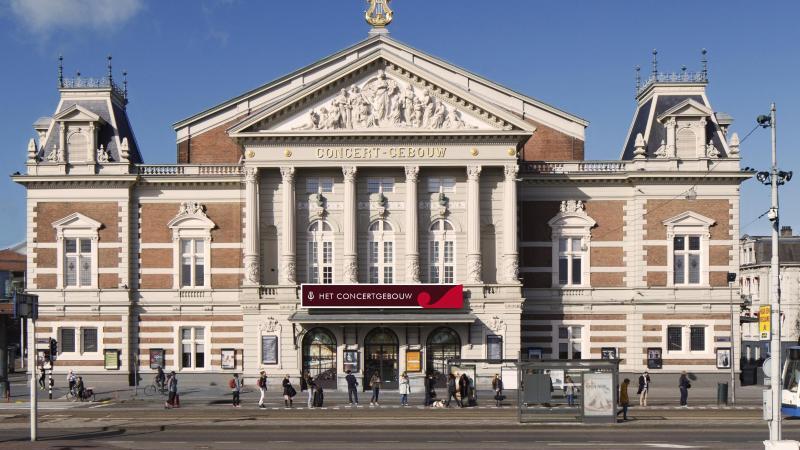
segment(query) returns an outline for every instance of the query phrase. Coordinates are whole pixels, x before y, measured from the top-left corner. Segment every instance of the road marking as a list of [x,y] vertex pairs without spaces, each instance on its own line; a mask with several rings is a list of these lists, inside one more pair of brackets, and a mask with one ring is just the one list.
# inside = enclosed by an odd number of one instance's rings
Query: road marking
[[379,440],[374,442],[378,443],[398,443],[401,441],[393,440]]
[[239,444],[242,442],[238,441],[216,441],[213,443],[218,444]]

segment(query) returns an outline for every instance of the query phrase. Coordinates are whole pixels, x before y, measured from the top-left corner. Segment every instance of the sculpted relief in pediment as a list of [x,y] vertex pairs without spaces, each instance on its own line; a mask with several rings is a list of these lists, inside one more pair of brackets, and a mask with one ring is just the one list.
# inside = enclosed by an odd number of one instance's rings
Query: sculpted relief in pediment
[[375,75],[340,89],[336,95],[315,104],[312,108],[282,124],[278,128],[286,131],[341,130],[353,130],[412,129],[445,130],[495,129],[484,121],[472,116],[434,96],[430,90],[414,86],[403,80],[388,76],[384,70],[379,70]]

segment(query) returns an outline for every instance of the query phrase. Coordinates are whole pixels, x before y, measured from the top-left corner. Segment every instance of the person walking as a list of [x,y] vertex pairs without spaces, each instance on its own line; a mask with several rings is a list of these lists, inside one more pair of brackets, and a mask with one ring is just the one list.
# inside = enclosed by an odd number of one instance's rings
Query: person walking
[[346,371],[347,374],[345,378],[348,388],[348,393],[349,405],[358,407],[358,395],[357,388],[359,383],[356,378],[352,373],[350,369]]
[[236,408],[240,407],[240,394],[242,385],[242,381],[238,374],[234,373],[232,378],[229,382],[229,387],[231,388],[232,396],[232,406]]
[[67,376],[68,389],[68,393],[72,395],[73,397],[76,396],[75,390],[74,390],[76,382],[76,377],[73,371],[73,370],[70,369]]
[[166,386],[165,385],[165,378],[166,380],[165,374],[163,368],[159,365],[157,368],[157,374],[155,378],[155,381],[156,385],[160,392],[163,392]]
[[408,396],[410,393],[410,381],[406,372],[402,372],[399,383],[399,391],[401,398],[400,397],[401,402],[401,406],[405,407],[408,406]]
[[448,375],[448,385],[447,383],[448,395],[445,405],[450,408],[450,403],[451,399],[454,399],[456,403],[459,407],[463,407],[463,406],[457,394],[456,383],[456,376],[452,373]]
[[313,405],[313,397],[315,389],[315,384],[309,372],[305,371],[301,376],[300,381],[301,392],[306,391],[307,393],[307,407],[312,409]]
[[503,385],[502,378],[497,374],[495,374],[492,383],[492,387],[495,394],[494,398],[495,398],[497,408],[500,407],[503,399],[504,399],[503,394]]
[[381,380],[379,375],[377,371],[375,371],[370,379],[370,387],[372,390],[372,395],[370,405],[379,406],[379,397],[381,386]]
[[620,386],[619,391],[619,405],[623,408],[617,412],[618,416],[621,412],[623,415],[623,420],[626,421],[628,420],[627,413],[630,402],[629,400],[628,389],[630,382],[629,378],[625,378]]
[[85,388],[84,383],[82,377],[78,376],[76,382],[76,387],[75,387],[78,397],[79,401],[84,401],[85,394]]
[[573,380],[570,375],[566,375],[564,382],[564,390],[567,401],[569,407],[575,407],[575,398],[576,388]]
[[311,389],[313,392],[313,400],[312,407],[323,407],[324,401],[324,391],[321,383],[313,382],[311,384]]
[[291,408],[293,405],[293,398],[296,394],[296,390],[291,384],[288,373],[284,378],[282,382],[283,390],[283,394],[286,408]]
[[469,378],[466,373],[462,373],[458,379],[458,387],[460,398],[460,407],[464,407],[469,405],[469,396],[470,382]]
[[688,406],[688,391],[691,387],[691,383],[689,381],[686,371],[683,371],[679,379],[680,403],[681,406],[686,407]]
[[39,367],[40,375],[38,379],[38,383],[41,391],[45,389],[46,371],[44,367],[44,366],[43,362]]
[[266,372],[262,370],[258,379],[256,383],[260,391],[260,396],[258,405],[260,409],[265,409],[264,401],[267,388],[267,378],[265,373]]
[[168,394],[168,398],[165,404],[165,409],[176,407],[179,405],[177,390],[178,390],[178,383],[177,378],[174,371],[171,371],[166,381]]
[[430,370],[428,370],[425,379],[424,384],[425,394],[425,398],[424,402],[426,407],[430,407],[433,403],[435,396],[436,398],[435,386],[436,384],[433,372]]
[[647,406],[647,401],[648,393],[650,385],[650,377],[648,371],[646,371],[641,375],[639,376],[638,383],[638,389],[637,393],[639,396],[639,402],[640,406]]

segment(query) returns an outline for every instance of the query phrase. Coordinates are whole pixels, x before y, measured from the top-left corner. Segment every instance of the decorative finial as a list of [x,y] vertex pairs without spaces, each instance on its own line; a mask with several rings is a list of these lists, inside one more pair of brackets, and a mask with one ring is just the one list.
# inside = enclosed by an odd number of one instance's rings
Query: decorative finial
[[637,66],[635,66],[636,94],[638,95],[639,92],[641,88],[641,76],[640,72],[641,68],[638,64]]
[[59,54],[58,73],[58,78],[59,88],[63,88],[63,56]]
[[365,12],[365,20],[374,28],[385,28],[392,20],[393,12],[388,5],[392,0],[367,0],[369,4],[368,8]]
[[642,134],[638,132],[635,139],[634,148],[634,159],[642,159],[646,158],[647,153],[646,152],[646,144]]
[[107,57],[107,67],[108,71],[107,75],[109,82],[112,82],[112,57],[113,56],[109,55]]
[[702,69],[703,79],[707,81],[708,69],[707,51],[704,47],[701,51],[702,59],[701,58]]
[[657,58],[658,50],[654,48],[652,52],[652,73],[653,77],[657,77],[658,71],[658,67],[657,69],[658,63]]
[[123,71],[123,97],[126,101],[127,99],[127,94],[128,90],[127,85],[128,85],[127,76],[127,71]]

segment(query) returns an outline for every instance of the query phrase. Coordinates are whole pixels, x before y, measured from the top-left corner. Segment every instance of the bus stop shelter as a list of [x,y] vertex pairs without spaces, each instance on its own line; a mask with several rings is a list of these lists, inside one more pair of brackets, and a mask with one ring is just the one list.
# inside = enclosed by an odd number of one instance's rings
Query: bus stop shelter
[[518,418],[521,423],[532,422],[571,422],[594,423],[616,423],[616,418],[619,388],[619,359],[599,359],[597,360],[540,360],[520,361],[517,366],[519,383],[518,396]]

